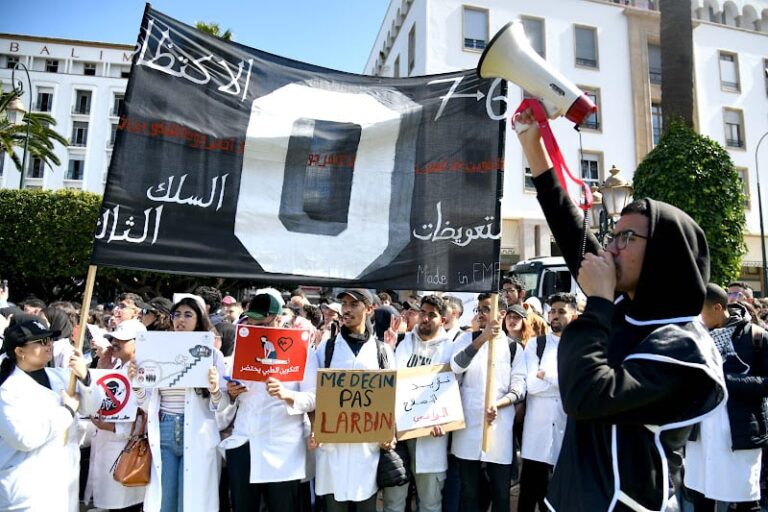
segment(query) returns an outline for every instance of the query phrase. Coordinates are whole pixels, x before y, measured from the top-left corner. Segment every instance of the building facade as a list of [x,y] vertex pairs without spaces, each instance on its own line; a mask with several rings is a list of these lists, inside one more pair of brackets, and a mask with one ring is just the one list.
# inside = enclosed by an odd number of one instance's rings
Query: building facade
[[[591,96],[600,110],[586,121],[578,134],[564,118],[552,122],[553,131],[570,168],[591,184],[603,183],[614,165],[630,181],[637,165],[658,141],[661,127],[661,91],[660,18],[657,0],[521,0],[514,2],[497,0],[392,0],[363,72],[367,74],[404,77],[474,68],[488,41],[509,21],[520,18],[534,50]],[[717,141],[727,149],[744,180],[747,211],[747,246],[742,277],[760,291],[761,262],[756,183],[756,145],[768,128],[768,0],[692,0],[694,69],[695,121],[698,131]],[[506,266],[520,259],[551,254],[556,248],[537,202],[523,156],[513,131],[508,127],[502,212],[502,264]],[[510,83],[506,100],[512,113],[523,98],[523,90]],[[768,141],[760,149],[760,168],[764,175],[768,167]],[[492,94],[484,100],[494,101]]]
[[[69,141],[66,147],[56,143],[55,152],[62,164],[54,169],[45,168],[39,159],[28,157],[25,172],[24,188],[60,189],[71,188],[99,193],[103,192],[118,122],[118,113],[124,97],[134,46],[6,34],[0,34],[0,82],[5,91],[11,90],[11,70],[20,62],[28,68],[31,82],[31,92],[24,71],[16,70],[16,80],[22,79],[24,94],[20,99],[28,110],[31,93],[32,112],[43,112],[52,116],[57,123],[54,129]],[[0,155],[0,187],[5,188],[19,188],[20,174],[8,155]]]

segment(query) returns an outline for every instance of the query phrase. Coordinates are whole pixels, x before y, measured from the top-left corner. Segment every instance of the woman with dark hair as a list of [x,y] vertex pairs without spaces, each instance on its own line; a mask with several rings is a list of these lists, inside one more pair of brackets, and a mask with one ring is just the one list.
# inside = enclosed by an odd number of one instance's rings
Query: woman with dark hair
[[[218,484],[221,464],[217,448],[220,439],[214,411],[226,406],[228,401],[222,392],[225,382],[219,377],[224,375],[223,356],[219,350],[213,349],[213,365],[208,372],[209,384],[208,388],[153,388],[137,394],[140,404],[148,413],[148,437],[152,454],[153,469],[145,497],[144,508],[146,512],[167,512],[203,510],[215,512],[219,510]],[[170,316],[175,332],[211,332],[212,328],[202,300],[194,297],[184,297],[171,307]],[[135,374],[135,364],[128,371]]]
[[146,302],[142,311],[141,321],[149,331],[170,331],[174,330],[170,316],[173,303],[169,300],[160,296],[152,299]]
[[[0,510],[59,511],[68,512],[77,500],[77,486],[72,487],[72,474],[78,471],[72,460],[70,444],[64,442],[65,432],[71,440],[76,438],[75,412],[92,416],[99,408],[103,397],[92,381],[81,353],[74,351],[67,363],[68,369],[46,368],[52,357],[52,340],[61,333],[47,328],[40,319],[19,321],[4,330],[4,348],[6,357],[0,364]],[[71,372],[77,377],[77,394],[71,398],[66,392]]]

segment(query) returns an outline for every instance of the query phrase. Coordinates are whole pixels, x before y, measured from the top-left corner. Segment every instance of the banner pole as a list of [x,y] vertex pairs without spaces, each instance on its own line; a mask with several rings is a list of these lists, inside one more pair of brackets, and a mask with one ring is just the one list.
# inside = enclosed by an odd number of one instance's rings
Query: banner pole
[[[89,265],[85,284],[85,288],[83,296],[76,338],[74,348],[79,351],[82,351],[87,327],[87,322],[95,281],[97,266],[93,265]],[[76,382],[77,378],[74,373],[70,373],[70,377],[67,389],[67,393],[71,396],[75,396]],[[68,430],[64,435],[64,441],[66,445],[68,437]]]
[[[495,401],[494,384],[495,356],[495,345],[497,336],[494,337],[487,341],[488,347],[487,371],[485,393],[485,402],[483,414],[483,426],[482,451],[487,453],[490,447],[490,426],[485,417],[485,411],[493,405]],[[491,294],[491,305],[490,318],[494,320],[498,318],[499,311],[498,306],[498,292]]]

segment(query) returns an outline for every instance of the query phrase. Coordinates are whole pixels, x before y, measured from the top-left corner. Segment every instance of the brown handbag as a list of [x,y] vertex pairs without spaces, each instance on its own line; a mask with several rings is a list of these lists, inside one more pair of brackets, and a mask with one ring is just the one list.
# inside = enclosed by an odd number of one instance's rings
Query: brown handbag
[[112,467],[113,478],[124,486],[129,487],[136,487],[148,485],[150,478],[152,458],[146,431],[147,414],[139,407],[131,429],[130,437],[126,445],[120,453]]

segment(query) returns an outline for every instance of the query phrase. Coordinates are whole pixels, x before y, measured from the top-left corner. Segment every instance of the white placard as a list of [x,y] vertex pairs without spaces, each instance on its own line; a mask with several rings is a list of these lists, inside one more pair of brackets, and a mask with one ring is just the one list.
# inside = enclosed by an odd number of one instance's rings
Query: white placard
[[135,418],[137,406],[137,400],[132,390],[130,381],[125,370],[89,369],[92,381],[106,394],[98,413],[94,416],[102,421],[111,423],[126,422],[132,422]]
[[448,365],[435,365],[412,368],[398,369],[397,376],[395,416],[399,440],[428,435],[434,425],[442,425],[445,432],[464,428],[464,417],[458,381]]
[[133,386],[148,388],[158,387],[177,388],[208,387],[208,372],[213,364],[213,334],[209,332],[173,332],[151,331],[138,334],[136,341],[136,356],[137,374],[133,382]]

